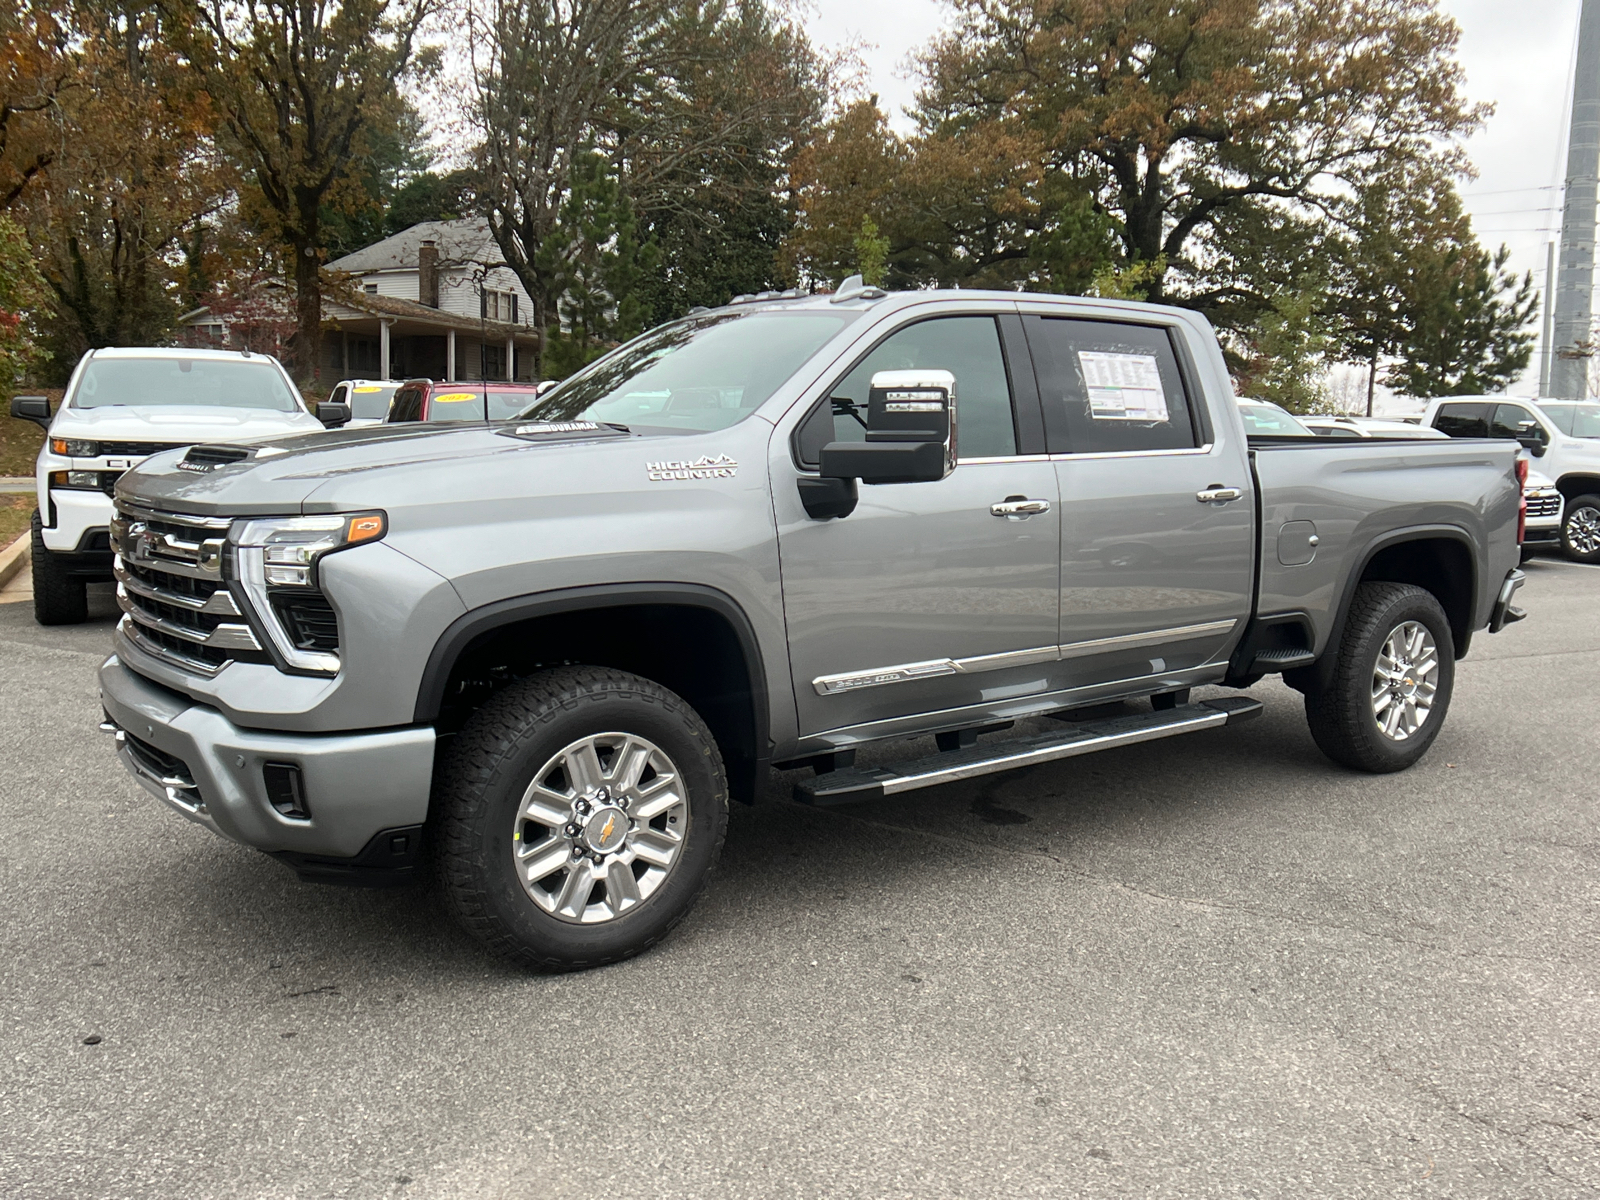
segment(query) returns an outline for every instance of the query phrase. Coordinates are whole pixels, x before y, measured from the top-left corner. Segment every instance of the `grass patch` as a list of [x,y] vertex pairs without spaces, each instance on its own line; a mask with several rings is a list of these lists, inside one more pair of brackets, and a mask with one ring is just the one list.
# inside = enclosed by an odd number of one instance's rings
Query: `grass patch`
[[35,498],[32,493],[18,495],[0,495],[0,549],[5,548],[18,536],[28,531],[32,512],[35,506]]
[[[9,417],[9,397],[5,416],[0,416],[0,476],[30,476],[34,474],[37,456],[44,440],[44,430],[31,422]],[[31,389],[23,394],[44,394],[49,396],[53,410],[58,407],[63,395],[63,389]]]

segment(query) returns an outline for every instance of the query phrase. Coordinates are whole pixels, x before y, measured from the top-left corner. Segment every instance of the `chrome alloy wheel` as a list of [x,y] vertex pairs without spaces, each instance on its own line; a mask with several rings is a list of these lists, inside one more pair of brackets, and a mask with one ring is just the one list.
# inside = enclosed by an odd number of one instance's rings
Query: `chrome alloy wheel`
[[1589,555],[1600,551],[1600,510],[1584,505],[1574,510],[1567,519],[1566,534],[1571,547],[1580,554]]
[[689,822],[688,800],[678,768],[660,748],[639,736],[623,733],[601,733],[575,741],[550,758],[534,776],[519,805],[512,842],[517,874],[529,898],[545,912],[569,923],[593,924],[612,920],[637,906],[661,886],[679,858]]
[[1418,621],[1405,621],[1390,632],[1377,657],[1372,680],[1373,715],[1380,732],[1392,741],[1404,741],[1415,735],[1428,720],[1438,686],[1440,664],[1437,646],[1427,627]]

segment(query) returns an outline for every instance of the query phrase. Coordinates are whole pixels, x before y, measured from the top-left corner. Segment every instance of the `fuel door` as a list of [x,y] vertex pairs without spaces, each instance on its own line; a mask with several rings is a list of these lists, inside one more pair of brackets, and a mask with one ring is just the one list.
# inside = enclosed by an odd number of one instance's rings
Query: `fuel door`
[[1302,520],[1287,522],[1281,527],[1278,539],[1277,553],[1280,564],[1287,566],[1307,565],[1313,561],[1319,541],[1314,522]]

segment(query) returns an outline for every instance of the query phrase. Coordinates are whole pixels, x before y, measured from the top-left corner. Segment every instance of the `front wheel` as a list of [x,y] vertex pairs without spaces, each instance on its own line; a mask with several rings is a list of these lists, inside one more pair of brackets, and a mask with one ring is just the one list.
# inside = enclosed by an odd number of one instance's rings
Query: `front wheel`
[[1577,496],[1569,501],[1562,522],[1562,548],[1568,558],[1579,563],[1592,564],[1600,563],[1600,495]]
[[1306,717],[1316,744],[1331,760],[1354,769],[1374,773],[1394,772],[1411,766],[1425,753],[1443,725],[1453,690],[1453,637],[1446,617],[1435,596],[1416,586],[1392,583],[1360,584],[1350,607],[1329,686],[1305,695]]
[[41,515],[35,509],[31,521],[31,568],[35,619],[38,624],[48,626],[79,624],[87,620],[87,596],[85,580],[66,573],[43,541]]
[[635,955],[660,941],[682,920],[704,888],[727,831],[727,790],[723,766],[714,739],[702,720],[681,698],[653,682],[619,671],[587,667],[564,667],[538,673],[504,690],[470,718],[441,763],[435,797],[440,826],[439,870],[447,902],[463,925],[499,956],[526,966],[557,971],[601,965]]

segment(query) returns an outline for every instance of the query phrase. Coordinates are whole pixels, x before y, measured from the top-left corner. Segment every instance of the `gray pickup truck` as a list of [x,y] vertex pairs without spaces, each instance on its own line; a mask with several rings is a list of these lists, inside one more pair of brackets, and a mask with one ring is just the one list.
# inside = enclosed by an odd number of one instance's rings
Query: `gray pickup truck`
[[[796,796],[813,804],[852,802],[1233,723],[1261,711],[1249,695],[1191,700],[1197,685],[1244,688],[1276,672],[1302,693],[1314,740],[1338,764],[1379,773],[1411,765],[1438,735],[1470,637],[1518,618],[1519,490],[1516,443],[1246,438],[1215,336],[1197,314],[1165,307],[1006,293],[885,293],[850,281],[832,296],[761,296],[691,315],[639,337],[544,394],[518,419],[501,424],[394,425],[155,455],[119,480],[113,535],[122,619],[100,678],[107,729],[132,775],[175,810],[316,880],[391,883],[429,860],[457,917],[495,952],[532,967],[569,968],[615,961],[656,943],[682,918],[703,887],[725,836],[728,800],[755,801],[773,767],[808,768]],[[858,747],[926,737],[893,766],[855,767]],[[1092,705],[1149,699],[1113,718],[1074,718]]]

